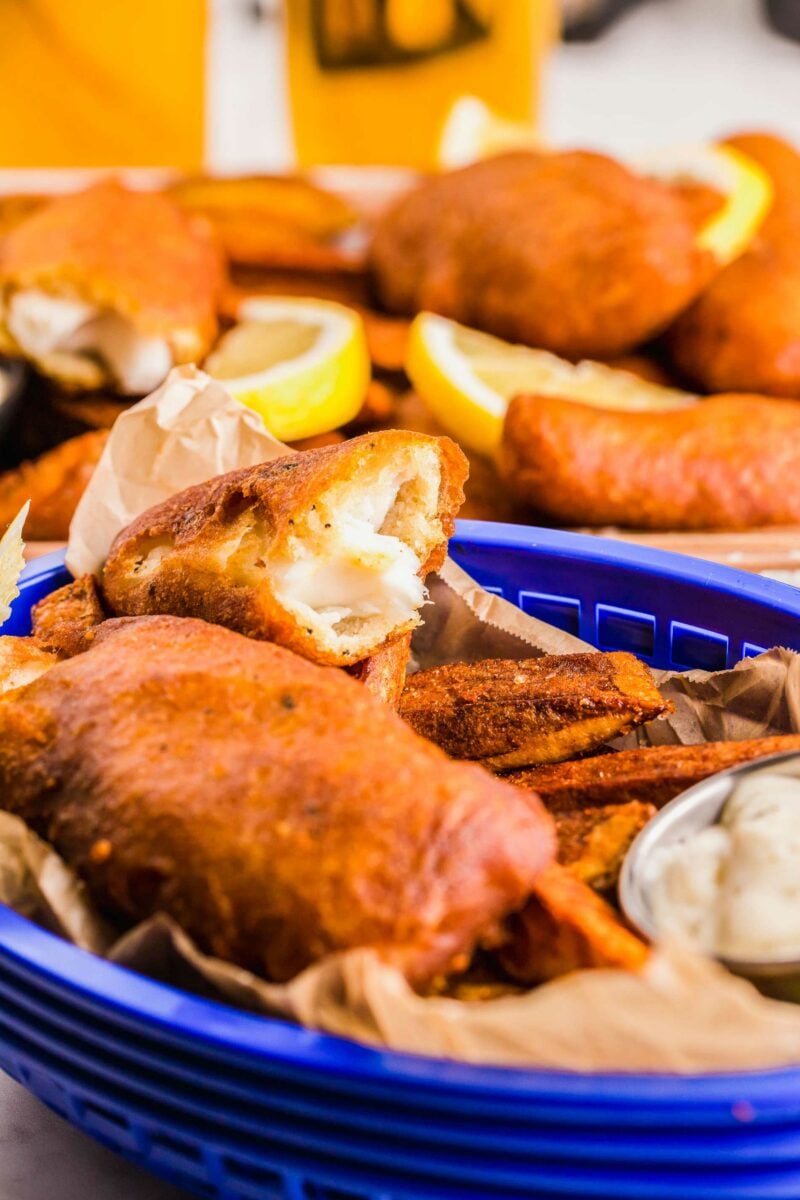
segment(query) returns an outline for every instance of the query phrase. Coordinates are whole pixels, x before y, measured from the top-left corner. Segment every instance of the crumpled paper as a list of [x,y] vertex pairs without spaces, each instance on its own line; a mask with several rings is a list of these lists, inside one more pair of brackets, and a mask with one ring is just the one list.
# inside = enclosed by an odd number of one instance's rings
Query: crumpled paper
[[[273,985],[243,970],[203,954],[173,921],[161,914],[118,936],[93,910],[83,887],[66,865],[16,818],[0,812],[0,900],[84,948],[178,988],[367,1043],[463,1061],[586,1071],[657,1071],[691,1073],[776,1067],[800,1061],[800,1008],[769,999],[716,964],[672,943],[659,946],[641,973],[606,970],[576,972],[528,992],[478,1000],[417,996],[400,973],[366,949],[328,956],[285,985]],[[97,569],[118,530],[146,507],[177,490],[218,473],[289,452],[261,429],[259,419],[230,400],[222,388],[192,368],[181,368],[154,394],[119,419],[92,485],[77,513],[70,540],[70,565],[75,573]],[[676,712],[636,735],[645,743],[729,739],[800,731],[800,655],[775,649],[724,672],[659,673],[659,684],[676,705]],[[585,643],[526,614],[499,597],[485,592],[450,560],[428,583],[431,601],[412,643],[419,666],[492,657],[518,658],[590,649]]]
[[266,429],[260,416],[231,397],[221,384],[191,364],[174,368],[157,390],[121,414],[115,421],[96,469],[78,505],[71,524],[66,556],[67,566],[74,576],[97,572],[105,560],[113,540],[137,515],[181,490],[240,467],[251,466],[295,452],[273,437]]

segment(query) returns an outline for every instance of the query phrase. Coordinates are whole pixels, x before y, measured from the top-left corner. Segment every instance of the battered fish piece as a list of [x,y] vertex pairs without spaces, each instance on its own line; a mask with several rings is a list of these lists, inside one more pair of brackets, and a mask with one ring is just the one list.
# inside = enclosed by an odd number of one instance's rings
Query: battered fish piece
[[189,218],[170,200],[158,194],[128,191],[115,182],[104,182],[77,194],[60,197],[35,212],[4,237],[0,251],[0,350],[32,361],[42,372],[73,388],[89,389],[111,385],[124,394],[144,394],[158,386],[173,365],[203,359],[217,333],[216,305],[223,278],[222,258],[203,223]]
[[800,398],[800,154],[794,146],[769,134],[752,134],[731,138],[729,143],[761,164],[771,178],[775,189],[772,207],[748,251],[717,275],[698,299],[676,322],[668,336],[668,348],[678,368],[706,391],[749,391]]
[[616,887],[624,858],[634,839],[658,810],[653,804],[636,801],[557,813],[555,819],[558,843],[558,861],[569,869],[572,875],[598,892],[611,893]]
[[116,538],[103,571],[102,586],[106,601],[117,616],[157,613],[200,617],[256,638],[275,641],[316,662],[339,666],[357,663],[417,626],[425,596],[424,577],[443,563],[467,472],[464,455],[451,440],[394,430],[376,433],[231,473],[185,491],[144,513]]
[[347,672],[360,683],[373,695],[393,708],[397,708],[406,682],[406,672],[410,656],[411,634],[407,633],[387,644],[375,654],[359,663],[347,668]]
[[531,506],[554,523],[573,525],[615,525],[646,530],[733,530],[800,522],[800,406],[762,397],[730,394],[711,397],[689,407],[656,413],[609,411],[553,397],[517,396],[510,403],[503,431],[500,459],[501,472],[517,500]]
[[512,916],[507,923],[509,939],[497,954],[503,967],[514,980],[528,985],[543,982],[575,970],[590,968],[616,968],[636,971],[644,967],[648,956],[647,946],[623,925],[609,905],[563,866],[554,863],[539,875],[531,900],[521,912]]
[[626,805],[634,802],[645,803],[659,809],[683,791],[713,774],[769,755],[800,750],[800,735],[785,735],[765,738],[691,745],[664,745],[624,751],[579,761],[537,767],[510,773],[503,778],[517,786],[532,789],[541,797],[549,810],[557,814],[574,812],[597,806]]
[[96,578],[87,574],[43,598],[32,609],[32,635],[38,645],[61,657],[70,657],[83,651],[91,643],[95,629],[105,620],[107,615],[103,606]]
[[474,766],[451,762],[343,672],[318,667],[275,645],[256,642],[219,627],[190,619],[157,617],[105,622],[89,650],[55,666],[35,682],[0,702],[0,802],[48,840],[85,881],[102,912],[126,925],[162,911],[178,921],[204,951],[281,982],[330,952],[369,945],[398,965],[416,987],[466,967],[475,947],[496,945],[505,916],[522,906],[555,848],[551,821],[535,796],[506,785]]
[[5,530],[26,501],[30,499],[30,508],[24,529],[24,536],[30,540],[53,541],[66,541],[75,509],[87,486],[107,440],[107,430],[89,432],[68,440],[38,457],[0,475],[0,532]]
[[616,652],[548,656],[527,660],[485,660],[471,664],[457,663],[431,668],[411,675],[400,700],[399,713],[417,732],[443,748],[451,757],[475,760],[494,770],[562,760],[598,747],[615,736],[657,717],[671,708],[654,686],[649,669],[631,654]]
[[714,256],[698,246],[694,205],[669,186],[631,173],[622,165],[599,154],[577,151],[553,154],[522,152],[501,155],[428,180],[400,199],[377,221],[370,259],[379,298],[390,311],[411,314],[427,309],[508,340],[550,350],[568,358],[606,358],[626,352],[662,330],[697,296],[716,271]]

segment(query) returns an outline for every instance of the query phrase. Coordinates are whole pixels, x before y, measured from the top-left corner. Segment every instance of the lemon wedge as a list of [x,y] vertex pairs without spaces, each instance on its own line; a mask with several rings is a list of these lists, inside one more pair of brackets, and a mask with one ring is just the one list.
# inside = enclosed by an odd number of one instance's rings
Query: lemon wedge
[[422,313],[412,322],[406,370],[415,390],[444,428],[466,448],[491,457],[497,450],[509,401],[516,394],[525,393],[556,396],[603,408],[633,411],[662,411],[689,406],[697,401],[694,395],[643,380],[629,372],[588,360],[573,364],[545,351],[512,344],[430,313]]
[[293,441],[334,430],[353,419],[363,403],[370,377],[370,363],[362,320],[357,313],[332,301],[288,297],[252,297],[242,302],[237,313],[238,323],[224,334],[204,363],[205,371],[222,382],[233,397],[259,413],[269,431],[280,440]]
[[708,185],[723,194],[725,200],[721,208],[710,217],[698,234],[698,244],[712,253],[720,264],[724,265],[736,258],[746,249],[767,213],[773,198],[773,184],[767,172],[754,160],[734,147],[718,145],[693,147],[683,150],[665,150],[636,162],[635,167],[643,174],[674,183],[684,179]]
[[485,102],[473,95],[464,95],[454,101],[443,123],[437,147],[436,163],[443,170],[454,169],[506,151],[540,149],[542,144],[534,127],[527,123],[508,120],[491,109]]

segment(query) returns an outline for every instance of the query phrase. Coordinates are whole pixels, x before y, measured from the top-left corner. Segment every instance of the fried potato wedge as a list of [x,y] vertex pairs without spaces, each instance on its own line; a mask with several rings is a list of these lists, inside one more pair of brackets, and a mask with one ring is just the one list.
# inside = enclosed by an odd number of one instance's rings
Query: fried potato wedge
[[655,805],[636,801],[626,803],[559,813],[555,817],[558,845],[558,861],[567,867],[572,875],[597,891],[607,892],[616,887],[623,860],[633,840],[657,811]]
[[24,503],[30,499],[30,508],[24,531],[29,540],[63,541],[67,538],[71,519],[99,459],[107,438],[107,431],[99,430],[83,434],[66,442],[30,461],[0,475],[0,531],[5,529]]
[[669,707],[653,684],[649,669],[631,654],[617,652],[548,656],[527,660],[487,660],[469,664],[455,663],[418,672],[409,679],[401,699],[399,711],[418,733],[441,746],[452,757],[476,760],[497,771],[535,763],[556,762],[598,747],[613,737],[664,713]]
[[713,742],[696,745],[667,745],[628,750],[574,762],[566,762],[511,772],[505,777],[508,782],[536,791],[551,812],[558,814],[579,811],[583,809],[640,802],[660,808],[686,789],[715,773],[773,754],[800,750],[800,735],[785,735],[737,741]]
[[357,214],[344,199],[298,176],[251,175],[230,177],[199,176],[179,180],[168,191],[182,208],[213,217],[220,215],[233,216],[255,222],[268,221],[299,230],[316,239],[328,238],[345,230],[355,222]]
[[607,903],[566,868],[554,863],[541,873],[535,883],[532,897],[524,909],[510,918],[507,923],[509,939],[499,952],[500,961],[511,977],[526,984],[540,983],[579,969],[605,967],[637,971],[644,966],[648,956],[647,946],[624,926]]

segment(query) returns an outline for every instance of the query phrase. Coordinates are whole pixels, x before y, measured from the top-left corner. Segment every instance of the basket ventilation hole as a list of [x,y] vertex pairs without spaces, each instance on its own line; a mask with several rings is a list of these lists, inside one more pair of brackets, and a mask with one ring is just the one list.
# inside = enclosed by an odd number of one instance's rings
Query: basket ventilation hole
[[528,591],[520,591],[518,597],[518,606],[526,613],[575,636],[579,636],[581,613],[581,603],[579,599],[551,594]]

